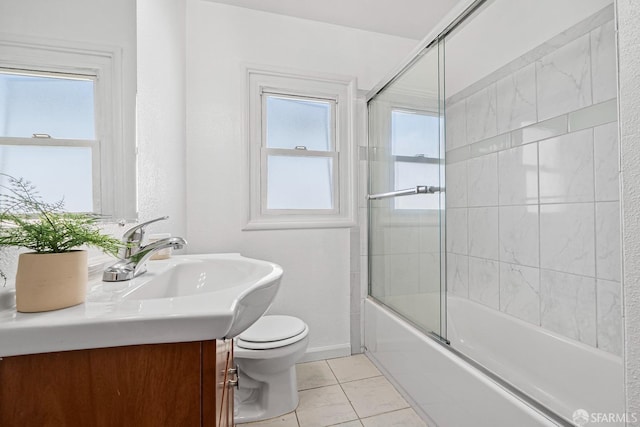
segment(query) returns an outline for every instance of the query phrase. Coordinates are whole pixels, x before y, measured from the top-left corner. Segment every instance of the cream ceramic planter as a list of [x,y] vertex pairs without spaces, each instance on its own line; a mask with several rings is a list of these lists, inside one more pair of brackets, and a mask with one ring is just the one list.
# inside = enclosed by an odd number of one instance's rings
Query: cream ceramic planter
[[18,312],[38,312],[56,310],[80,304],[85,300],[88,279],[87,258],[87,252],[80,250],[62,253],[51,253],[47,254],[25,253],[19,256],[18,270],[16,277],[16,307]]

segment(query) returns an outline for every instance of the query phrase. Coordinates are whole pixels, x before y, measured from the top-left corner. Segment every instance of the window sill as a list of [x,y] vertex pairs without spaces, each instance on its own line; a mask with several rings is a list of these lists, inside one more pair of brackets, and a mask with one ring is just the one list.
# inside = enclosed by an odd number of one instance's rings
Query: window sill
[[245,231],[268,230],[301,229],[319,229],[342,228],[348,228],[357,226],[356,221],[350,218],[342,218],[320,219],[316,218],[302,219],[261,219],[249,221],[242,230]]

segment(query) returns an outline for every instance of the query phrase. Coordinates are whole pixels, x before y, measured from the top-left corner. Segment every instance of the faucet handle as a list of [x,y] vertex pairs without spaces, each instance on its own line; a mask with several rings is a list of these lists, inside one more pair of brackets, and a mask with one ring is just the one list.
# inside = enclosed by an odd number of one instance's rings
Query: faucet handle
[[122,240],[125,244],[124,254],[123,252],[121,258],[128,258],[133,254],[140,248],[143,239],[146,226],[152,223],[168,219],[170,216],[163,216],[144,222],[133,227],[123,233]]

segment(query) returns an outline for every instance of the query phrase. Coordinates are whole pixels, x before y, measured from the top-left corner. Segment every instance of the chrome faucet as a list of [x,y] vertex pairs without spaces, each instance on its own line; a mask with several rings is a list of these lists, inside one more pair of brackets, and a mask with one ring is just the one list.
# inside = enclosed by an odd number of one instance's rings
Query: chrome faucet
[[130,280],[146,272],[146,263],[153,254],[163,249],[167,248],[182,249],[187,243],[182,237],[172,237],[166,238],[156,241],[144,246],[142,246],[146,226],[157,221],[169,219],[165,216],[148,221],[138,225],[126,231],[123,235],[123,241],[124,245],[117,256],[121,259],[104,270],[103,275],[103,281],[113,282]]

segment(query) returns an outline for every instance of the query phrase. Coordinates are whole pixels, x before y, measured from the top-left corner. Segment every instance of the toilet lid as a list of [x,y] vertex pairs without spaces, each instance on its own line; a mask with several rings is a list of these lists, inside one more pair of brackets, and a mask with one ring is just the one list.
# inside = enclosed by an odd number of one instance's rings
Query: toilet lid
[[286,339],[277,341],[263,342],[258,342],[244,341],[238,338],[234,341],[238,349],[255,350],[273,350],[292,345],[302,341],[308,336],[309,329],[305,326],[303,332],[293,337]]
[[264,316],[257,321],[249,328],[239,335],[239,339],[246,342],[263,343],[286,340],[302,333],[306,328],[306,324],[301,320],[297,318],[289,316],[273,315]]

